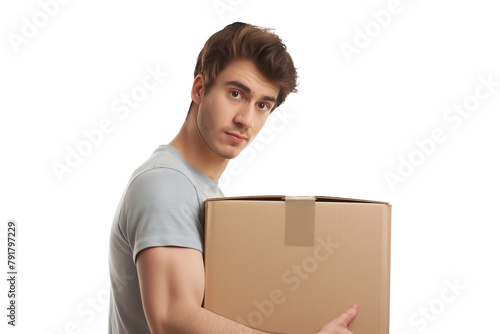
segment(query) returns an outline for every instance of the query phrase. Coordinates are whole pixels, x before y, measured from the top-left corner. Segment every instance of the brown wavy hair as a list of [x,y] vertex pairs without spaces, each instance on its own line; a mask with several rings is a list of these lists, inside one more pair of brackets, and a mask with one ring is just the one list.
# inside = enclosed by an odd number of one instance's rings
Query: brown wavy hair
[[270,29],[239,22],[235,22],[214,34],[207,40],[197,59],[194,75],[202,74],[205,82],[205,95],[214,84],[218,75],[222,71],[233,61],[239,59],[246,59],[252,61],[264,77],[272,83],[279,86],[279,92],[276,103],[273,109],[282,104],[290,92],[297,92],[298,79],[297,72],[292,59],[280,37],[273,33]]

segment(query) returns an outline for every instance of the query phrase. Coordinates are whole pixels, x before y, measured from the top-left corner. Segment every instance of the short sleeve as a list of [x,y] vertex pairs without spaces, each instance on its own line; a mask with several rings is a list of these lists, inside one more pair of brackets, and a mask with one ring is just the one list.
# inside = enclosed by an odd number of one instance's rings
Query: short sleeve
[[177,170],[169,168],[157,168],[145,172],[136,177],[129,186],[124,196],[122,210],[124,226],[121,227],[132,249],[134,263],[138,253],[145,248],[159,246],[175,246],[193,248],[203,252],[203,228],[199,218],[200,202],[196,188],[186,176]]

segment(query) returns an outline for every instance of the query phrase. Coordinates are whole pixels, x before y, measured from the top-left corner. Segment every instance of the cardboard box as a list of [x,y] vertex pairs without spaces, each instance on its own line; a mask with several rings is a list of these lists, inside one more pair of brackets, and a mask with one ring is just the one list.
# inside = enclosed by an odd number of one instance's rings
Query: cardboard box
[[205,251],[206,282],[204,307],[225,317],[263,331],[275,333],[300,334],[314,333],[353,304],[358,304],[361,310],[349,327],[354,334],[389,334],[390,244],[391,205],[384,202],[328,197],[253,196],[211,199],[206,202]]

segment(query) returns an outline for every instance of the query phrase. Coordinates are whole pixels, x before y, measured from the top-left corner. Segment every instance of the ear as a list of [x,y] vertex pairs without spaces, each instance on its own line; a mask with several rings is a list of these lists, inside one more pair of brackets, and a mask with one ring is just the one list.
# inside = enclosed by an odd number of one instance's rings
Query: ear
[[204,93],[205,84],[204,81],[203,76],[202,74],[198,74],[195,78],[193,84],[191,92],[191,96],[192,100],[195,104],[200,104],[201,99]]

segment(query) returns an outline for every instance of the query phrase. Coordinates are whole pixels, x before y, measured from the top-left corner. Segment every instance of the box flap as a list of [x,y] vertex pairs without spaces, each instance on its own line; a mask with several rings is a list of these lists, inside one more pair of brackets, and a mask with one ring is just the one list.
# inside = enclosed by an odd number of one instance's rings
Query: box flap
[[206,200],[209,201],[214,201],[233,200],[268,200],[275,201],[284,200],[286,196],[282,195],[257,195],[255,196],[242,196],[224,197],[210,198]]
[[235,200],[253,200],[276,201],[284,201],[288,198],[292,199],[309,198],[314,198],[316,202],[342,202],[365,203],[371,203],[391,205],[387,202],[370,200],[360,199],[347,198],[326,196],[297,196],[275,195],[261,195],[259,196],[243,196],[225,197],[211,198],[206,201],[212,201]]

